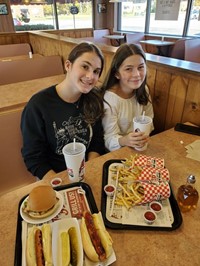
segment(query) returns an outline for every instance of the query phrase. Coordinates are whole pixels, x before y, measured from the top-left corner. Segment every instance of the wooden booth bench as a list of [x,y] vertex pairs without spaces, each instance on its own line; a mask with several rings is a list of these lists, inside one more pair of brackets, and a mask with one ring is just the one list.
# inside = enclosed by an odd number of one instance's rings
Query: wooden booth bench
[[64,71],[61,57],[57,55],[53,55],[51,56],[44,56],[30,59],[22,60],[0,61],[0,85],[3,85],[18,82],[36,79],[51,76],[62,74],[64,74]]
[[0,195],[14,188],[18,187],[35,182],[36,178],[31,175],[27,170],[22,157],[21,153],[22,141],[22,137],[20,128],[21,114],[23,109],[19,109],[14,111],[2,113],[0,115],[0,122],[1,126],[0,135],[0,144],[1,148],[0,155],[0,184],[1,182],[0,191]]
[[32,51],[31,47],[29,43],[19,43],[17,44],[10,44],[0,45],[0,57],[6,57],[22,55],[28,55],[30,51],[31,53]]

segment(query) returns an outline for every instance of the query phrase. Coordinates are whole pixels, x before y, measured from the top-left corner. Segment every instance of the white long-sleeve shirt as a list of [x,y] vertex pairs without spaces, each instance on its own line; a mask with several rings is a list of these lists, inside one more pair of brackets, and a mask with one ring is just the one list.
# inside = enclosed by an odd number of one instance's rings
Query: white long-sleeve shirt
[[[130,99],[126,99],[122,98],[113,92],[107,90],[103,98],[107,101],[104,103],[105,114],[103,118],[104,135],[106,148],[110,151],[116,150],[121,148],[119,142],[119,138],[133,131],[133,118],[136,116],[142,115],[145,110],[145,115],[149,116],[153,119],[154,114],[153,109],[151,102],[146,105],[142,105],[137,102],[134,96]],[[106,103],[107,102],[111,105],[110,106]],[[153,131],[153,125],[152,128]]]

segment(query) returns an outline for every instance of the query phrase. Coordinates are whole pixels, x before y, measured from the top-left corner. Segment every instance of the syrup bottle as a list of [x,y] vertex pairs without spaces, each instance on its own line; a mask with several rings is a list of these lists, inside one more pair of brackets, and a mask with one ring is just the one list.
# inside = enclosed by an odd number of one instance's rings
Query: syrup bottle
[[187,182],[185,185],[181,185],[178,190],[177,199],[180,209],[183,212],[190,211],[191,209],[195,209],[197,208],[197,204],[199,197],[198,191],[195,189],[194,185],[196,181],[196,179],[194,175],[189,175],[187,178]]

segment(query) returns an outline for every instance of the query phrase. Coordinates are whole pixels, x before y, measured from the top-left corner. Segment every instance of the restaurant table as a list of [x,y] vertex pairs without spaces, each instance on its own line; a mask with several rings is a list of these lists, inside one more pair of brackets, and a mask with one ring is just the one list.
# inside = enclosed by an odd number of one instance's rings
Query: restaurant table
[[61,74],[59,75],[51,76],[38,79],[31,80],[20,82],[3,85],[0,85],[0,112],[11,111],[11,110],[24,107],[25,105],[31,97],[32,95],[38,92],[43,89],[59,83],[65,78],[65,74]]
[[142,43],[146,45],[146,44],[149,45],[156,46],[158,50],[158,55],[165,56],[169,55],[168,54],[168,50],[170,46],[174,45],[174,42],[162,40],[141,40],[140,43]]
[[115,43],[116,42],[118,47],[119,46],[124,42],[124,35],[105,35],[104,38],[110,39],[112,45],[115,46],[116,46]]
[[[199,251],[200,235],[199,231],[200,225],[200,206],[198,205],[196,210],[192,210],[182,214],[183,222],[179,228],[173,231],[129,230],[124,230],[108,229],[109,232],[114,242],[113,246],[116,256],[116,260],[112,265],[117,266],[128,265],[151,266],[159,265],[166,266],[181,266],[185,265],[200,266],[200,255]],[[171,129],[153,136],[150,139],[148,149],[142,152],[136,152],[139,154],[164,158],[166,166],[170,172],[171,186],[175,196],[177,191],[178,187],[186,182],[186,177],[190,174],[195,175],[197,179],[196,188],[200,193],[200,162],[192,159],[186,158],[186,151],[185,146],[200,138],[197,136],[179,132]],[[51,179],[50,178],[23,187],[8,193],[1,196],[0,201],[0,241],[1,245],[0,252],[0,265],[7,266],[14,265],[15,242],[19,201],[32,190],[32,188],[40,184],[49,183]],[[100,211],[101,201],[102,170],[105,162],[111,159],[122,159],[127,158],[136,153],[135,149],[124,147],[87,162],[86,167],[85,181],[91,188],[98,208]],[[61,177],[64,185],[68,183],[66,170],[56,175]]]

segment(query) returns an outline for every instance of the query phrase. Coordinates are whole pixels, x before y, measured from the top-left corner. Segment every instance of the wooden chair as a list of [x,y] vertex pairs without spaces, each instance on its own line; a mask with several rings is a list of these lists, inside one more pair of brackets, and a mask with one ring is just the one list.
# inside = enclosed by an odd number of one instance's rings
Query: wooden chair
[[21,153],[22,141],[22,137],[20,127],[22,109],[21,109],[10,112],[2,113],[0,115],[0,122],[1,126],[0,135],[0,183],[1,184],[0,189],[0,194],[4,193],[18,187],[32,183],[36,181],[36,178],[31,175],[26,168]]
[[185,43],[186,39],[182,38],[182,39],[177,40],[174,45],[170,46],[168,54],[169,57],[179,59],[184,60],[185,54]]
[[18,44],[10,44],[0,45],[0,57],[8,57],[22,55],[28,55],[31,50],[32,52],[31,47],[29,43],[20,43]]
[[140,41],[145,39],[145,37],[144,33],[137,32],[139,33],[134,33],[130,34],[132,33],[129,34],[129,33],[125,35],[125,39],[126,43],[130,44],[131,43],[140,44],[145,52],[146,50],[145,44],[141,44]]
[[135,43],[139,44],[141,40],[144,40],[145,38],[145,37],[144,33],[140,33],[141,32],[137,33],[127,34],[125,35],[126,39],[126,42],[129,43]]
[[200,39],[198,38],[194,38],[196,39],[190,39],[185,41],[185,52],[184,59],[188,61],[199,63],[200,63]]
[[93,30],[93,35],[95,43],[99,43],[109,45],[111,45],[111,43],[109,39],[105,38],[104,37],[104,36],[109,35],[111,34],[109,29],[96,29],[98,30]]

